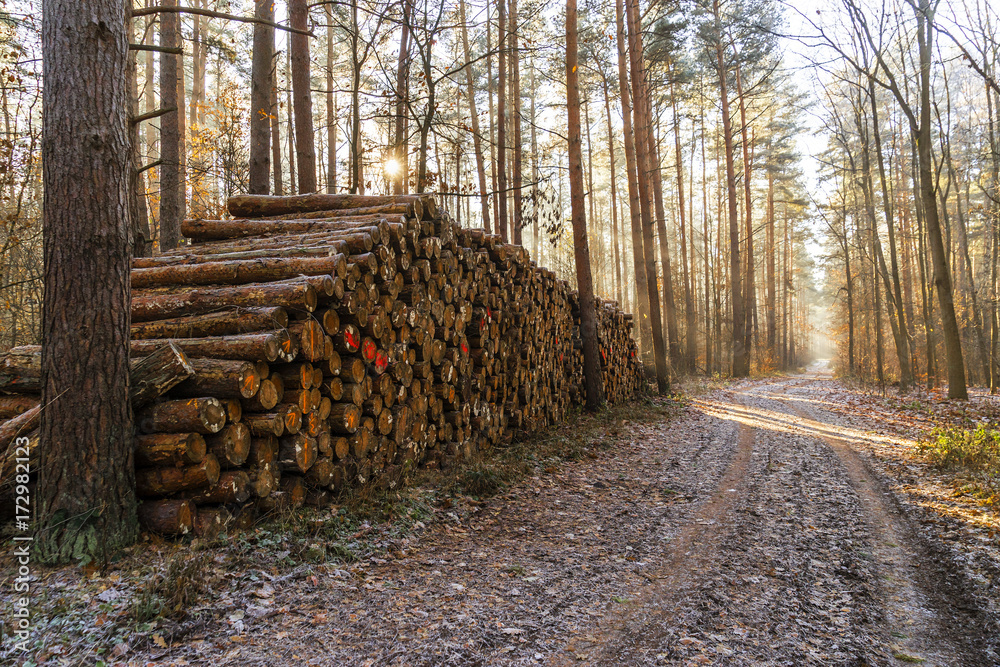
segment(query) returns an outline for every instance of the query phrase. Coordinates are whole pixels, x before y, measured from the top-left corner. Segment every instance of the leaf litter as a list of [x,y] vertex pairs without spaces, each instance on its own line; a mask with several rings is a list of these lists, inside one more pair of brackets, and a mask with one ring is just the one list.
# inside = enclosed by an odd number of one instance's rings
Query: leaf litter
[[[918,434],[957,419],[993,419],[994,399],[977,394],[963,409],[924,399],[930,410],[916,410],[911,399],[878,396],[819,377],[732,382],[677,404],[659,399],[551,432],[518,453],[519,471],[482,469],[467,477],[483,495],[471,496],[460,477],[443,491],[441,478],[399,493],[393,503],[366,516],[344,508],[262,527],[214,544],[149,541],[106,570],[85,572],[74,567],[39,572],[35,664],[218,665],[787,664],[997,664],[997,511],[955,493],[954,479],[929,467],[916,450]],[[898,548],[925,573],[896,572],[886,527],[908,531]],[[199,573],[184,585],[161,576],[189,560],[197,559]],[[874,509],[862,488],[867,483],[893,497],[897,510]],[[943,601],[926,592],[936,585],[949,596]],[[852,454],[830,444],[846,442]]]

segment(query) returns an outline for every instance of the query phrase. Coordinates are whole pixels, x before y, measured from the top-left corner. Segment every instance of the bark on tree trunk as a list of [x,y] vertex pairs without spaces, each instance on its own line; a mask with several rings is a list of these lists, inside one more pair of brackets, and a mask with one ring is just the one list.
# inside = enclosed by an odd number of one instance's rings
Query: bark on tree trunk
[[511,48],[511,58],[510,62],[511,80],[510,92],[512,101],[511,112],[513,128],[513,160],[512,171],[513,207],[511,238],[514,245],[522,245],[522,226],[523,208],[522,185],[522,139],[519,65],[520,61],[518,42],[518,19],[517,0],[511,0],[509,16]]
[[[640,212],[642,223],[643,248],[648,289],[653,349],[658,388],[661,393],[669,392],[670,384],[657,279],[656,273],[654,231],[655,222],[652,216],[649,178],[653,170],[650,160],[649,150],[651,146],[649,116],[644,111],[646,99],[644,92],[641,42],[638,33],[638,7],[633,4],[636,0],[628,0],[626,5],[629,27],[629,48],[634,106],[636,162]],[[666,242],[666,238],[661,238],[661,254]],[[664,278],[670,274],[664,266]],[[665,284],[665,290],[670,288]]]
[[463,50],[466,65],[465,69],[467,86],[466,91],[469,103],[473,139],[480,193],[481,213],[484,229],[490,234],[491,228],[489,205],[489,190],[487,186],[478,115],[475,99],[475,91],[471,61],[464,0],[461,0],[459,7],[462,30]]
[[[290,54],[294,100],[296,153],[297,157],[299,193],[317,192],[315,144],[312,109],[309,46],[309,37],[296,31],[289,35]],[[305,31],[308,27],[308,9],[307,0],[288,0],[289,20],[291,27]]]
[[775,255],[776,251],[775,242],[775,186],[773,170],[768,169],[767,173],[768,183],[766,233],[766,307],[766,332],[768,361],[773,364],[776,357],[776,312]]
[[[133,118],[138,115],[139,101],[137,90],[137,54],[131,51],[128,64],[129,106],[129,116],[128,120],[130,161],[129,180],[129,199],[131,226],[130,235],[131,254],[136,257],[146,257],[152,253],[152,239],[149,222],[146,195],[141,174],[139,170],[141,161],[140,150],[140,125],[132,122]],[[130,36],[134,31],[130,16],[126,22]]]
[[[692,274],[694,267],[689,265],[687,257],[688,235],[685,214],[682,144],[680,134],[680,119],[678,115],[676,77],[672,77],[671,82],[671,102],[674,124],[675,154],[675,164],[677,176],[678,194],[679,227],[682,264],[682,276],[684,284],[685,294],[686,350],[683,360],[683,368],[688,372],[694,372],[696,367],[697,349],[697,326],[694,302],[693,278]],[[693,233],[691,242],[693,246]],[[691,223],[693,229],[693,219]]]
[[270,65],[270,117],[271,135],[270,142],[272,154],[271,159],[273,168],[274,188],[274,194],[281,197],[284,193],[283,179],[280,124],[279,119],[278,86],[278,78],[277,65],[280,55],[276,52],[272,33],[271,51],[273,55]]
[[497,0],[498,12],[498,87],[497,110],[497,165],[498,181],[497,186],[498,208],[497,229],[504,243],[509,241],[508,230],[506,151],[506,81],[507,75],[506,42],[506,0]]
[[289,194],[298,194],[297,162],[295,148],[295,138],[296,134],[295,127],[292,81],[290,66],[291,56],[290,52],[286,51],[284,74],[285,78],[285,98],[287,121],[287,127],[286,146],[290,181],[288,185]]
[[917,32],[920,58],[920,112],[917,130],[917,147],[920,177],[920,189],[933,265],[934,274],[933,278],[940,308],[948,370],[948,397],[954,399],[968,399],[961,339],[955,310],[953,291],[946,249],[943,241],[935,195],[936,189],[935,166],[931,152],[931,107],[930,100],[931,54],[933,46],[933,11],[929,0],[919,0],[919,6],[915,8],[918,24]]
[[409,0],[403,0],[403,20],[397,66],[394,150],[398,173],[393,179],[393,193],[398,195],[407,191],[408,171],[408,159],[407,139],[405,135],[407,111],[409,68],[409,51],[410,21],[411,9]]
[[727,73],[722,35],[721,19],[718,0],[713,0],[713,14],[715,22],[716,34],[715,48],[719,82],[724,141],[730,246],[730,297],[733,327],[732,345],[733,349],[732,375],[736,377],[745,377],[749,374],[748,358],[743,336],[746,324],[743,298],[740,247],[740,235],[734,161],[734,145],[728,91]]
[[653,351],[649,298],[641,217],[636,174],[638,169],[635,150],[635,143],[632,125],[632,107],[628,84],[628,75],[626,63],[627,54],[625,40],[623,0],[616,0],[616,37],[618,52],[618,66],[626,160],[626,179],[628,186],[633,257],[636,291],[636,312],[638,323],[640,347],[647,362]]
[[[879,124],[878,109],[874,80],[869,77],[868,94],[872,112],[872,127],[875,153],[877,158],[890,251],[891,272],[885,285],[888,297],[895,312],[890,312],[890,316],[895,318],[893,332],[900,372],[900,391],[905,392],[914,382],[906,323],[905,309],[903,305],[895,237],[895,227],[892,201],[889,195]],[[879,259],[882,265],[882,272],[886,273],[879,243]]]
[[351,154],[350,194],[364,193],[362,169],[362,162],[360,118],[360,102],[361,64],[358,57],[359,49],[359,29],[357,0],[351,0],[352,30],[351,34],[352,58]]
[[610,104],[610,98],[607,78],[602,71],[602,78],[606,116],[608,139],[611,206],[613,246],[615,269],[616,294],[618,303],[625,307],[623,294],[622,273],[622,255],[620,251],[620,247],[618,220],[618,208],[616,178],[616,170],[613,129]]
[[[271,173],[270,154],[270,96],[272,85],[271,79],[274,36],[274,28],[260,24],[254,24],[251,91],[250,136],[249,194],[269,194]],[[264,20],[273,21],[273,0],[255,0],[255,17]]]
[[327,4],[324,8],[327,26],[326,33],[326,100],[327,144],[327,193],[332,194],[336,193],[337,185],[337,166],[336,162],[337,144],[337,120],[336,98],[334,90],[333,66],[334,60],[333,20],[332,5]]
[[746,239],[745,243],[746,251],[745,263],[746,271],[746,281],[744,287],[744,307],[747,311],[743,336],[743,346],[746,356],[746,367],[749,372],[753,335],[753,315],[755,314],[756,298],[754,244],[754,231],[752,221],[752,195],[751,191],[752,169],[751,147],[752,139],[749,135],[746,111],[746,101],[742,83],[742,68],[737,62],[736,69],[737,94],[740,110],[743,165],[744,205]]
[[[83,13],[75,0],[44,0],[42,21],[44,134],[42,143],[45,204],[43,213],[46,298],[43,304],[42,401],[40,440],[50,445],[42,449],[37,493],[39,530],[35,542],[38,558],[47,563],[105,560],[135,539],[138,531],[133,471],[132,416],[129,400],[129,220],[128,197],[129,144],[126,121],[128,111],[126,5],[122,0],[93,0]],[[101,113],[81,114],[80,109],[101,109]]]
[[[179,120],[183,113],[179,106],[176,83],[179,56],[161,52],[159,81],[161,109],[174,109],[160,117],[160,158],[162,162],[160,173],[159,246],[160,251],[176,248],[180,237],[180,223],[184,216],[181,206],[182,197],[180,166],[180,137]],[[160,17],[160,46],[175,49],[178,45],[178,14],[167,12]],[[176,6],[176,0],[163,0],[163,7]]]
[[567,0],[566,11],[566,79],[569,142],[568,146],[569,172],[575,257],[581,316],[580,328],[584,357],[584,379],[586,391],[586,408],[595,412],[604,402],[604,391],[601,373],[595,303],[591,273],[586,221],[581,144],[580,111],[577,44],[577,11],[576,0]]
[[487,18],[486,39],[487,55],[486,59],[487,75],[487,91],[490,139],[489,137],[491,181],[493,217],[497,233],[499,230],[499,208],[496,153],[496,125],[494,103],[494,85],[492,65],[493,59],[493,48],[491,40],[491,29],[489,17],[489,5],[487,5]]

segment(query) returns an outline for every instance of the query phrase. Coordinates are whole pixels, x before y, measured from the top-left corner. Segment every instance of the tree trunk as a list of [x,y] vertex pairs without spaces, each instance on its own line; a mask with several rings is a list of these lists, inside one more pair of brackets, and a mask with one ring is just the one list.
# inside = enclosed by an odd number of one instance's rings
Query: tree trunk
[[633,256],[637,302],[636,313],[638,324],[640,348],[647,360],[653,351],[653,343],[650,318],[650,303],[646,270],[642,225],[636,174],[638,169],[632,123],[632,107],[628,84],[628,75],[626,63],[627,54],[625,40],[623,0],[616,0],[616,36],[618,52],[618,66],[626,160],[627,181],[628,187]]
[[[143,93],[145,99],[144,112],[150,113],[157,109],[156,102],[155,61],[156,55],[154,51],[146,51],[145,56],[145,85]],[[159,121],[151,121],[146,122],[145,136],[146,150],[146,159],[149,163],[156,162],[159,158]],[[159,189],[159,170],[153,169],[145,172],[150,191],[155,191]],[[151,43],[155,42],[156,32],[153,27],[154,18],[147,15],[145,25],[145,34]],[[157,0],[145,0],[145,6],[148,7]]]
[[566,86],[567,90],[569,175],[576,270],[580,304],[580,334],[583,345],[584,361],[584,376],[587,409],[592,412],[598,410],[604,402],[604,390],[602,381],[595,301],[591,273],[586,220],[581,143],[579,84],[577,46],[577,11],[576,0],[567,0],[566,13]]
[[530,90],[530,135],[532,163],[532,191],[533,215],[532,256],[541,266],[540,244],[541,229],[539,219],[540,200],[539,181],[539,171],[538,167],[539,159],[536,126],[536,112],[535,101],[537,89],[536,87],[534,59],[531,63]]
[[[133,122],[133,118],[138,115],[139,101],[137,89],[137,54],[131,51],[128,64],[129,106],[129,115],[128,119],[130,160],[129,181],[129,200],[131,225],[130,236],[131,254],[136,257],[146,257],[152,253],[152,238],[149,223],[146,195],[141,174],[139,170],[141,161],[140,148],[140,125]],[[130,36],[134,32],[131,16],[126,22]]]
[[767,198],[766,245],[766,333],[768,359],[772,365],[776,358],[776,312],[775,253],[775,193],[774,172],[771,168],[767,170],[768,185]]
[[409,45],[411,8],[409,0],[403,0],[403,17],[397,66],[395,123],[394,138],[394,154],[397,165],[397,173],[393,179],[393,193],[399,195],[408,190],[408,144],[406,136],[406,128],[410,51]]
[[[847,207],[845,202],[841,214],[843,230],[843,248],[845,260],[845,276],[848,316],[848,370],[849,376],[853,377],[855,373],[855,321],[854,302],[853,279],[851,271],[850,254],[850,245],[847,224]],[[787,220],[785,225],[787,229]]]
[[489,208],[489,190],[487,186],[478,114],[475,99],[475,90],[471,60],[464,0],[460,0],[459,10],[462,29],[463,50],[465,62],[466,82],[467,82],[466,93],[468,97],[475,154],[480,192],[481,215],[484,229],[490,234],[491,228]]
[[[590,231],[595,235],[596,251],[600,259],[602,255],[601,246],[601,237],[597,220],[594,182],[593,181],[593,157],[594,151],[591,136],[591,124],[589,116],[589,100],[585,98],[582,103],[583,111],[583,125],[586,129],[586,150],[587,154],[585,203],[589,206],[588,220],[591,227]],[[604,294],[602,287],[601,265],[599,261],[595,278],[595,293]],[[581,152],[582,150],[582,137],[581,139]]]
[[746,237],[745,245],[746,249],[745,265],[746,269],[746,279],[743,296],[744,307],[747,311],[743,336],[744,340],[743,347],[746,357],[746,367],[749,372],[751,356],[753,335],[753,318],[756,306],[755,263],[754,252],[754,231],[752,221],[752,200],[751,185],[752,169],[751,148],[752,140],[749,135],[746,111],[746,100],[742,83],[742,67],[736,63],[736,78],[741,124],[740,132],[743,161],[744,208]]
[[[161,251],[176,248],[180,238],[180,223],[184,216],[182,205],[183,196],[180,163],[180,131],[179,120],[183,113],[177,96],[178,56],[161,52],[159,80],[161,109],[174,109],[160,117],[160,158],[162,162],[160,173],[159,247]],[[175,49],[178,45],[178,14],[167,12],[160,17],[160,46]],[[176,6],[176,0],[163,0],[163,7]]]
[[360,112],[361,64],[359,60],[359,28],[357,0],[351,0],[351,11],[352,29],[351,33],[352,57],[351,143],[351,161],[350,194],[364,194],[362,167],[362,158]]
[[297,164],[295,148],[295,139],[296,135],[295,126],[292,84],[292,78],[290,70],[291,54],[286,50],[284,73],[286,87],[285,91],[287,124],[286,146],[290,180],[288,186],[289,194],[296,194],[298,181],[297,174]]
[[[191,55],[192,69],[192,93],[188,105],[188,119],[187,124],[194,130],[199,124],[199,104],[204,93],[204,65],[205,61],[204,50],[204,25],[203,18],[198,15],[192,15]],[[197,1],[193,4],[198,5]]]
[[[642,222],[643,246],[649,298],[654,360],[659,391],[664,394],[670,390],[669,372],[667,362],[655,262],[654,222],[651,209],[650,176],[653,170],[649,153],[652,143],[650,136],[650,116],[644,112],[646,100],[643,77],[642,50],[638,32],[638,8],[632,3],[636,0],[628,0],[626,7],[628,14],[629,36],[629,51],[634,105],[632,109],[635,121],[636,174],[638,185],[640,214]],[[661,255],[665,255],[665,235],[661,240]],[[665,279],[669,274],[665,265],[664,270]],[[670,287],[665,284],[665,291]]]
[[991,336],[990,343],[990,394],[996,394],[1000,388],[1000,321],[998,321],[998,259],[1000,259],[1000,146],[997,141],[994,96],[987,86],[988,136],[991,156],[990,163],[989,190],[991,201],[988,234],[992,241],[992,250],[989,262],[990,282],[988,305]]
[[512,104],[511,113],[513,128],[513,143],[512,186],[514,195],[511,237],[513,244],[522,245],[522,229],[523,208],[522,185],[522,162],[523,158],[522,141],[520,86],[520,57],[518,45],[518,19],[517,0],[510,0],[510,10],[509,14],[511,49],[511,58],[510,63],[511,81],[510,92]]
[[917,146],[920,175],[920,188],[934,272],[934,283],[941,313],[948,370],[948,397],[954,399],[968,399],[961,339],[955,310],[952,285],[946,250],[943,242],[935,194],[936,189],[935,166],[931,152],[931,106],[930,99],[931,55],[933,44],[933,14],[929,0],[919,0],[919,6],[916,11],[918,23],[918,39],[920,59],[920,118],[917,130]]
[[[683,360],[683,367],[688,372],[694,372],[696,367],[697,349],[697,326],[692,272],[694,266],[689,266],[687,253],[688,237],[685,213],[682,145],[680,134],[680,119],[678,115],[676,78],[671,78],[671,101],[674,124],[675,154],[675,164],[677,176],[679,224],[682,265],[682,276],[684,284],[685,294],[686,350]],[[691,242],[693,246],[693,233]],[[693,230],[693,219],[691,225]]]
[[[317,191],[315,144],[311,95],[310,59],[309,54],[309,37],[296,31],[288,36],[289,43],[294,101],[296,154],[298,165],[298,193],[309,193]],[[307,0],[288,0],[289,23],[293,29],[304,30],[308,29],[308,9]]]
[[728,92],[727,72],[722,37],[722,28],[719,7],[719,0],[713,0],[713,13],[716,31],[715,49],[719,80],[725,156],[730,246],[730,294],[733,328],[733,361],[732,376],[737,377],[746,377],[749,373],[748,357],[743,334],[746,326],[742,285],[739,218],[738,214],[734,159],[734,148]]
[[[84,13],[74,0],[45,0],[43,7],[42,41],[44,86],[42,159],[45,200],[43,213],[45,293],[43,305],[42,402],[40,440],[51,445],[42,449],[37,496],[36,552],[41,562],[56,563],[103,561],[135,540],[138,532],[132,458],[132,415],[129,402],[129,213],[128,206],[129,140],[125,125],[128,112],[126,6],[121,0],[93,0]],[[81,109],[101,109],[101,113],[80,114]]]
[[[487,55],[486,59],[487,75],[487,88],[490,140],[489,138],[490,154],[491,188],[493,195],[493,217],[497,233],[499,230],[499,205],[496,160],[496,119],[494,105],[494,87],[492,66],[493,58],[493,49],[491,41],[491,35],[489,15],[489,3],[487,3],[487,17],[486,38]],[[489,227],[485,228],[489,231]]]
[[324,8],[327,23],[326,36],[326,117],[328,138],[327,143],[327,193],[334,194],[337,190],[337,103],[334,88],[333,68],[334,62],[333,17],[332,6],[327,4]]
[[615,154],[614,145],[614,134],[612,122],[608,81],[602,70],[602,79],[606,116],[608,139],[609,161],[609,177],[611,201],[612,231],[615,272],[616,294],[618,303],[625,307],[623,295],[622,274],[622,256],[619,249],[618,204],[617,199]]
[[[270,154],[270,94],[272,86],[271,78],[274,37],[274,29],[269,26],[255,23],[253,41],[251,91],[249,187],[249,194],[269,194],[271,173]],[[255,0],[255,17],[262,20],[273,21],[273,0]]]
[[705,295],[704,299],[705,317],[705,371],[707,375],[712,375],[714,368],[711,312],[710,293],[710,242],[709,205],[707,187],[707,161],[705,141],[706,135],[704,116],[704,103],[699,103],[699,123],[701,138],[702,183],[703,249]]
[[273,166],[274,194],[280,196],[284,195],[282,161],[281,137],[279,117],[280,111],[278,100],[278,79],[277,64],[280,54],[276,53],[272,34],[271,50],[272,54],[270,77],[271,82],[270,97],[270,114],[271,136],[270,144],[272,153],[271,160]]
[[[905,309],[903,305],[895,237],[895,226],[892,201],[889,195],[887,178],[882,147],[874,80],[869,77],[868,92],[872,113],[872,127],[875,153],[877,158],[890,253],[891,273],[887,276],[886,285],[887,297],[895,312],[890,312],[890,317],[895,316],[893,332],[900,372],[900,391],[905,392],[914,382],[913,371],[910,361],[909,339],[907,333]],[[879,260],[885,273],[884,261],[879,241]]]
[[508,229],[506,152],[506,80],[507,76],[506,39],[506,0],[497,0],[498,12],[498,86],[497,109],[497,167],[498,181],[497,186],[498,208],[497,229],[504,243],[509,242]]

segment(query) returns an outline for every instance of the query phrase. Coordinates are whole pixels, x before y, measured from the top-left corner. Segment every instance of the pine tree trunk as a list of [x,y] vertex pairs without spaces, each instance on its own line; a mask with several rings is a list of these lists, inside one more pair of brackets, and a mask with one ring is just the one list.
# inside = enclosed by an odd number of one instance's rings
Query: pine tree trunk
[[[697,350],[697,327],[692,276],[693,266],[689,266],[687,251],[688,245],[687,222],[685,216],[685,211],[682,144],[680,134],[680,119],[678,115],[677,100],[676,79],[671,79],[671,101],[674,124],[675,156],[675,164],[677,176],[678,192],[679,227],[682,264],[682,278],[684,283],[685,295],[686,351],[682,361],[683,368],[688,372],[694,372],[696,366]],[[693,229],[693,219],[691,223]]]
[[[183,113],[177,94],[177,73],[179,56],[161,52],[159,73],[160,103],[162,109],[175,109],[160,117],[160,157],[162,164],[160,169],[159,246],[160,251],[176,248],[180,238],[180,223],[184,215],[181,207],[183,198],[180,161],[180,131],[179,120]],[[175,49],[178,45],[178,14],[167,12],[160,16],[160,46]],[[163,0],[163,7],[176,6],[176,0]]]
[[[42,26],[44,120],[42,157],[45,204],[43,208],[45,296],[42,309],[43,344],[41,365],[42,403],[40,440],[54,446],[41,448],[37,492],[37,528],[35,543],[37,557],[43,563],[107,562],[112,554],[133,542],[138,534],[133,472],[132,415],[129,400],[129,231],[128,188],[130,157],[126,120],[129,107],[127,76],[129,54],[125,3],[120,0],[92,0],[84,13],[75,0],[44,0]],[[81,114],[81,109],[101,109],[102,113]]]
[[192,15],[191,57],[192,67],[192,93],[188,105],[188,124],[194,131],[199,124],[199,104],[204,88],[203,19],[200,15]]
[[327,192],[334,195],[337,191],[337,102],[334,87],[333,69],[334,63],[333,17],[332,6],[328,4],[324,7],[327,22],[326,37],[326,98],[327,146]]
[[398,195],[408,190],[408,143],[406,135],[406,127],[410,54],[410,49],[409,45],[411,8],[409,0],[404,0],[403,5],[403,17],[397,66],[395,123],[394,140],[394,153],[397,164],[398,173],[393,179],[393,192]]
[[489,191],[486,181],[485,168],[478,114],[475,98],[475,88],[471,60],[464,0],[460,0],[459,8],[462,31],[463,49],[465,62],[466,84],[466,94],[468,98],[473,140],[480,194],[481,215],[484,229],[487,233],[491,233],[491,227],[489,207]]
[[567,0],[566,15],[566,85],[567,91],[569,175],[576,270],[581,314],[580,333],[583,345],[584,361],[584,379],[586,391],[586,406],[589,411],[597,411],[604,402],[604,390],[602,381],[595,302],[591,273],[585,207],[581,139],[579,81],[577,55],[577,13],[576,0]]
[[[152,113],[156,108],[155,51],[145,51],[145,85],[143,94],[145,98],[144,113]],[[159,160],[159,150],[158,143],[159,133],[158,128],[159,122],[147,121],[145,130],[146,160],[151,163]],[[159,170],[154,169],[144,172],[152,192],[159,189],[158,176]],[[154,20],[153,16],[146,16],[145,33],[151,42],[155,41],[156,32],[153,27]],[[150,7],[155,0],[145,0],[145,7]]]
[[746,325],[744,306],[740,249],[740,235],[734,160],[734,146],[731,119],[726,66],[722,36],[722,28],[719,10],[719,0],[713,0],[713,14],[715,22],[717,40],[715,47],[719,81],[726,170],[730,251],[730,298],[732,315],[733,333],[732,339],[733,349],[732,376],[737,377],[746,377],[749,373],[748,357],[743,335]]
[[701,139],[702,184],[703,244],[704,275],[705,293],[704,301],[705,317],[705,366],[706,374],[711,375],[714,369],[714,364],[710,294],[710,243],[709,206],[707,187],[707,161],[705,141],[706,135],[704,116],[704,105],[699,103],[699,120]]
[[989,235],[992,241],[992,250],[989,262],[990,280],[989,297],[989,316],[991,336],[990,343],[990,394],[996,394],[1000,388],[1000,320],[998,320],[998,258],[1000,258],[1000,145],[998,145],[996,130],[995,109],[1000,112],[1000,104],[994,105],[994,96],[988,88],[986,93],[987,103],[989,144],[991,153],[989,190],[991,197]]
[[[274,28],[255,23],[253,38],[250,125],[249,194],[269,194],[271,173],[270,154],[270,94],[272,86],[271,78],[274,36]],[[273,0],[255,0],[255,17],[262,20],[273,21]]]
[[[129,177],[130,234],[131,255],[135,257],[146,257],[152,254],[152,238],[149,223],[146,195],[140,170],[141,164],[140,146],[140,125],[132,122],[134,117],[138,115],[139,103],[137,73],[137,53],[131,52],[129,57],[127,74],[129,105],[128,121],[129,135],[129,156],[130,160]],[[135,31],[130,14],[126,22],[131,40]]]
[[[272,58],[270,78],[271,82],[270,99],[271,149],[272,153],[271,160],[273,168],[274,194],[280,196],[284,195],[280,126],[279,118],[280,110],[278,102],[278,91],[277,58]],[[273,40],[271,45],[272,55],[275,51]]]
[[518,19],[517,0],[511,0],[509,16],[511,48],[510,65],[511,118],[513,126],[513,155],[512,174],[513,208],[511,238],[513,243],[517,245],[523,245],[522,236],[523,203],[522,188],[522,173],[523,151],[521,116],[520,65],[520,56],[518,44]]
[[286,87],[285,91],[287,123],[286,148],[288,158],[289,174],[290,178],[288,186],[289,194],[296,194],[298,184],[295,145],[295,127],[292,80],[290,69],[291,56],[290,52],[286,52],[284,73]]
[[[309,37],[298,32],[289,34],[289,41],[295,121],[295,138],[298,173],[298,193],[317,192],[315,144],[311,95],[310,59],[309,54]],[[294,28],[305,31],[308,27],[308,9],[307,0],[288,0],[289,24]]]
[[768,180],[766,234],[766,324],[767,356],[769,361],[772,365],[776,359],[776,312],[775,255],[775,191],[774,174],[772,170],[768,170],[767,175]]
[[755,312],[756,300],[754,242],[754,230],[752,222],[752,203],[751,182],[752,178],[751,139],[749,135],[746,111],[746,101],[742,83],[742,71],[738,62],[735,68],[737,88],[737,97],[740,111],[743,165],[745,231],[746,237],[745,243],[746,253],[745,261],[746,273],[746,281],[744,285],[743,300],[746,311],[743,348],[746,356],[746,368],[749,373],[752,348],[753,332],[753,316]]
[[602,71],[602,80],[606,115],[609,158],[609,175],[611,202],[612,230],[613,247],[615,268],[615,278],[617,301],[624,307],[625,303],[623,294],[622,265],[622,258],[619,247],[618,202],[617,197],[615,151],[614,146],[614,132],[612,122],[608,82]]
[[[585,200],[589,208],[588,218],[589,224],[589,233],[595,240],[596,250],[598,257],[602,257],[601,240],[595,207],[595,192],[593,180],[593,155],[594,151],[591,137],[589,111],[589,100],[585,98],[582,103],[583,111],[583,124],[586,129],[586,145],[587,159],[586,172],[587,184],[585,196]],[[596,294],[605,294],[602,288],[600,264],[599,262],[594,279]]]
[[636,291],[636,315],[638,319],[638,328],[640,348],[647,364],[653,353],[653,345],[650,302],[647,281],[643,234],[639,198],[637,173],[638,169],[635,147],[635,140],[632,125],[632,106],[627,73],[623,0],[616,0],[616,36],[618,52],[618,66],[626,160],[626,179],[628,186],[633,257]]
[[[633,108],[639,205],[642,224],[643,247],[649,298],[650,317],[657,382],[660,394],[670,391],[670,384],[656,271],[654,231],[655,222],[651,210],[651,191],[656,192],[655,185],[659,183],[658,174],[653,177],[654,187],[650,188],[650,176],[655,168],[651,162],[650,149],[653,144],[650,137],[650,116],[645,113],[647,98],[645,94],[641,43],[638,32],[638,7],[634,4],[636,0],[627,0],[626,6],[629,29],[629,50],[633,96]],[[669,257],[666,251],[665,233],[661,238],[661,256]],[[665,283],[670,271],[665,264],[664,269]],[[665,284],[665,290],[670,291],[670,284]],[[659,203],[662,208],[662,198]]]
[[486,59],[487,73],[487,89],[490,137],[489,141],[490,151],[491,191],[493,195],[493,218],[496,227],[495,231],[499,232],[499,201],[497,172],[496,143],[496,119],[494,105],[494,85],[492,65],[493,59],[493,48],[491,38],[491,23],[489,19],[489,3],[487,3],[487,17],[486,38],[487,55]]
[[498,178],[497,187],[498,207],[497,230],[505,243],[509,241],[508,228],[506,142],[506,91],[507,65],[506,50],[507,46],[506,33],[506,0],[497,0],[498,12],[498,86],[497,109],[497,172]]
[[533,215],[532,256],[540,265],[540,241],[541,231],[539,219],[540,200],[539,183],[539,171],[538,167],[539,157],[536,128],[536,110],[535,106],[536,88],[534,62],[532,59],[530,83],[530,134],[532,165],[532,186]]

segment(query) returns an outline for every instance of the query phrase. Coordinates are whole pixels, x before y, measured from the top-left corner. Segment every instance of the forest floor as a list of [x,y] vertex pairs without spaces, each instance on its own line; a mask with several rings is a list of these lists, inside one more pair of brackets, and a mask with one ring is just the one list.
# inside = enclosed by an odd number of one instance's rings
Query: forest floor
[[[223,544],[144,542],[111,568],[46,570],[35,575],[36,640],[31,654],[17,657],[6,640],[4,656],[38,664],[219,665],[442,665],[701,664],[1000,665],[1000,506],[974,492],[960,473],[935,470],[919,452],[918,443],[937,424],[971,424],[1000,417],[998,400],[978,393],[968,403],[949,403],[936,395],[884,396],[834,382],[821,363],[804,374],[721,384],[676,400],[647,400],[544,433],[518,450],[458,474],[442,489],[421,484],[379,499],[367,517],[349,505],[245,532]],[[11,605],[9,576],[0,592],[4,613]]]

